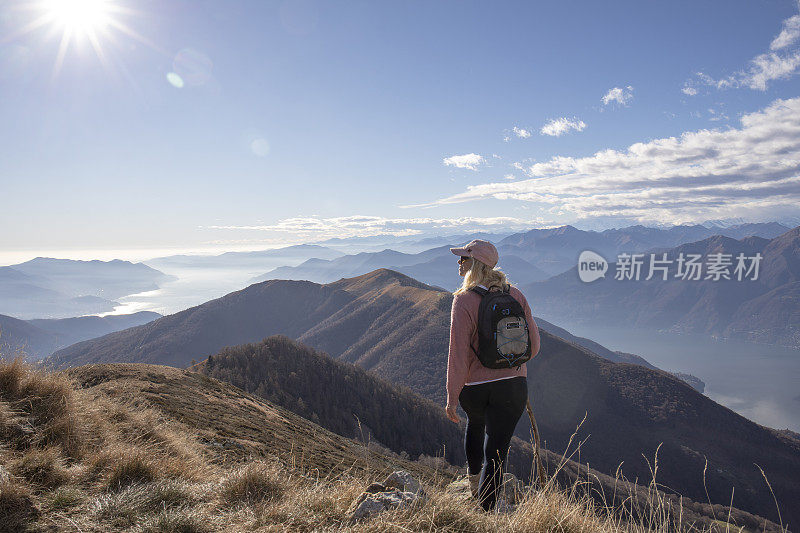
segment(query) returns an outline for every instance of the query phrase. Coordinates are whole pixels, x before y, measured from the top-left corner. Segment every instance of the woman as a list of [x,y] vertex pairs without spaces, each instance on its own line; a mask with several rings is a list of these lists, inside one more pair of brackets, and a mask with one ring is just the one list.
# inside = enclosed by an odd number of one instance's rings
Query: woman
[[510,295],[522,305],[528,325],[532,357],[538,353],[540,345],[539,333],[526,298],[516,287],[510,286],[503,272],[494,268],[498,261],[498,254],[494,245],[485,240],[473,240],[462,248],[450,248],[451,252],[459,256],[459,275],[464,277],[462,286],[455,292],[451,310],[451,321],[447,376],[447,404],[445,408],[448,418],[457,424],[456,406],[460,403],[468,417],[465,438],[465,446],[471,491],[486,511],[495,508],[497,491],[502,481],[502,469],[515,427],[524,410],[528,397],[526,364],[506,369],[495,369],[484,367],[475,355],[478,350],[477,317],[481,296],[470,289],[476,285],[488,290],[499,290],[508,286]]

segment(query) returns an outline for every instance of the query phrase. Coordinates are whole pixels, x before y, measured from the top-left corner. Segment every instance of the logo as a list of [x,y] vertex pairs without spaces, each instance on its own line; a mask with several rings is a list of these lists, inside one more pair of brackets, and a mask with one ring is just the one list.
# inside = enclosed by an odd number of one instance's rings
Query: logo
[[580,253],[578,264],[578,273],[582,282],[591,282],[599,278],[604,278],[605,274],[608,269],[608,263],[602,256],[592,251],[586,250]]
[[[734,259],[733,254],[720,252],[708,254],[704,263],[702,255],[680,252],[676,258],[668,258],[668,253],[661,253],[659,259],[656,253],[621,253],[617,255],[614,280],[639,280],[644,270],[647,275],[645,281],[655,278],[664,281],[670,280],[670,267],[675,263],[676,271],[671,279],[692,280],[728,281],[757,280],[761,261],[764,257],[758,252],[752,257],[740,252]],[[580,253],[578,264],[578,274],[582,282],[591,282],[599,278],[604,278],[609,266],[607,261],[601,256],[593,251],[585,250]]]

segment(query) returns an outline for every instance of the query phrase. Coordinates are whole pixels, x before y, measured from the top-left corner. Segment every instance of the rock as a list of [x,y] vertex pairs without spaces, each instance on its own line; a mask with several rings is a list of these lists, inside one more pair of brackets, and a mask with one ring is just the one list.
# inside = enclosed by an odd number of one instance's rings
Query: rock
[[391,473],[383,483],[373,482],[365,490],[351,505],[348,511],[350,524],[363,519],[372,517],[386,510],[403,507],[426,499],[425,493],[419,482],[409,473],[401,470]]
[[467,500],[472,498],[471,490],[468,477],[464,474],[446,486],[445,491],[447,493],[454,494],[459,499]]
[[505,514],[512,513],[516,510],[516,505],[509,502],[502,498],[497,500],[496,505],[494,511],[499,514]]
[[374,494],[388,491],[387,487],[380,483],[374,482],[359,496],[351,506],[351,509],[357,508],[370,494]]
[[383,483],[387,488],[394,488],[403,491],[411,492],[415,494],[419,493],[421,489],[420,483],[409,473],[403,470],[396,471],[389,475]]
[[349,512],[349,520],[351,524],[363,519],[370,518],[382,512],[390,509],[399,508],[409,505],[418,500],[417,496],[410,492],[405,492],[394,489],[395,490],[373,493],[362,493],[354,504]]
[[[503,482],[498,495],[498,502],[503,501],[509,505],[515,505],[522,501],[526,492],[526,488],[523,482],[510,473],[504,473]],[[460,499],[467,500],[471,498],[471,493],[468,476],[464,475],[452,482],[445,488],[445,492],[456,495]]]
[[373,494],[371,493],[386,492],[389,488],[385,485],[380,483],[374,482],[363,492]]
[[503,477],[503,482],[500,493],[500,497],[512,504],[516,504],[523,500],[526,489],[524,483],[513,474],[509,473],[505,473]]

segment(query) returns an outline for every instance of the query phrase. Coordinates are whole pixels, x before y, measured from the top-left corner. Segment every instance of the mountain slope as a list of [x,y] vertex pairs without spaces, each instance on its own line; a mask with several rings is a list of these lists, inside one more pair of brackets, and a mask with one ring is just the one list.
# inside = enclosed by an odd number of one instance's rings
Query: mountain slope
[[[97,397],[134,399],[143,406],[154,408],[196,432],[196,438],[212,450],[218,446],[225,450],[226,461],[239,460],[252,456],[276,455],[289,461],[291,454],[302,455],[308,467],[336,474],[354,466],[358,470],[364,471],[377,465],[388,470],[395,458],[367,455],[357,442],[329,431],[280,406],[230,385],[194,372],[161,365],[135,364],[101,364],[83,366],[69,369],[66,374],[77,381],[82,389]],[[405,462],[404,467],[418,473],[425,471],[418,465]]]
[[127,315],[85,316],[61,319],[33,319],[25,321],[4,315],[0,315],[0,355],[13,355],[21,352],[33,360],[45,357],[57,350],[75,343],[149,322],[161,316],[157,313],[143,311]]
[[62,336],[65,343],[73,344],[82,340],[98,337],[114,331],[118,331],[144,324],[161,317],[159,313],[148,311],[142,311],[134,313],[119,315],[93,316],[86,316],[58,319],[32,319],[27,322],[46,331]]
[[[568,331],[539,317],[535,317],[537,325],[552,334],[565,340],[582,346],[593,353],[613,362],[628,363],[637,364],[653,370],[660,370],[639,355],[618,351],[613,351],[598,343],[587,338],[574,335]],[[705,386],[704,382],[695,376],[684,373],[671,373],[685,381],[691,385],[697,390],[702,393]]]
[[[463,442],[464,423],[457,426],[447,420],[440,406],[420,397],[404,387],[393,386],[355,366],[333,360],[326,354],[318,352],[283,336],[272,336],[258,343],[229,347],[199,363],[193,369],[236,386],[284,407],[341,435],[364,439],[376,439],[398,453],[408,452],[413,458],[423,454],[439,456],[444,448],[446,458],[451,464],[464,465]],[[569,460],[558,468],[562,460],[557,454],[543,449],[543,461],[548,472],[559,470],[558,477],[564,485],[570,486],[582,477],[581,466]],[[515,437],[512,441],[508,469],[526,479],[530,476],[531,457],[529,444]],[[627,485],[597,472],[592,472],[595,489],[604,494]],[[693,508],[697,504],[686,498],[684,505]],[[528,427],[524,417],[520,425]]]
[[275,335],[256,343],[227,347],[197,364],[191,369],[229,383],[286,408],[340,435],[361,440],[375,440],[398,453],[405,451],[415,458],[421,454],[441,455],[443,447],[446,452],[445,458],[452,464],[461,464],[466,460],[461,440],[463,436],[458,427],[447,419],[438,405],[415,394],[404,387],[393,386],[356,366],[341,362],[281,335]]
[[711,501],[721,502],[734,488],[739,506],[773,516],[768,498],[759,493],[763,480],[753,463],[757,463],[768,475],[784,513],[792,516],[794,521],[800,512],[800,489],[794,480],[800,471],[800,442],[781,436],[777,432],[754,423],[707,398],[679,379],[665,372],[633,364],[609,362],[576,345],[567,345],[545,331],[542,335],[541,354],[528,364],[533,404],[537,406],[537,420],[549,447],[568,440],[574,428],[574,421],[588,415],[580,434],[589,438],[582,448],[582,457],[599,470],[608,472],[624,461],[623,469],[629,477],[647,478],[647,470],[636,453],[651,456],[659,446],[659,471],[665,484],[692,498],[703,499],[704,493],[701,474],[708,457],[707,487]]
[[[367,486],[401,467],[422,483],[427,497],[417,505],[367,521],[360,530],[462,530],[524,533],[553,522],[570,530],[614,532],[641,530],[644,524],[662,530],[694,526],[708,532],[712,524],[780,532],[778,525],[734,508],[701,504],[612,478],[567,460],[557,477],[567,481],[566,487],[551,482],[535,491],[525,490],[516,509],[509,514],[486,514],[456,494],[441,490],[453,477],[453,469],[428,456],[414,463],[377,446],[364,446],[334,434],[282,408],[228,384],[193,372],[155,365],[133,364],[92,365],[71,369],[66,373],[48,373],[17,360],[0,364],[0,431],[9,445],[0,447],[0,531],[13,533],[24,531],[152,531],[353,530],[348,522],[351,505]],[[645,517],[655,504],[656,523]],[[613,521],[601,516],[604,510],[615,515]],[[591,474],[591,482],[579,479]],[[594,500],[582,499],[581,491]],[[624,510],[616,505],[627,500]],[[724,524],[713,517],[726,517]]]
[[57,364],[69,362],[71,366],[89,363],[126,361],[158,363],[184,367],[193,359],[202,359],[226,346],[257,341],[269,335],[280,333],[295,338],[335,312],[353,298],[347,293],[309,282],[273,280],[261,283],[177,313],[163,317],[147,324],[79,343],[54,353],[50,360]]
[[[651,457],[661,442],[660,471],[664,484],[696,500],[705,500],[702,456],[709,457],[708,490],[713,502],[727,503],[734,485],[742,508],[773,518],[773,500],[762,491],[763,480],[753,461],[764,468],[782,505],[800,501],[800,490],[795,481],[800,475],[800,443],[754,423],[717,404],[668,373],[639,366],[607,361],[581,346],[541,330],[542,350],[528,365],[529,391],[547,448],[562,451],[585,413],[589,413],[578,437],[592,436],[582,447],[581,458],[602,472],[614,473],[622,460],[627,477],[649,479],[649,467],[642,455]],[[449,318],[452,295],[392,271],[384,269],[322,286],[308,282],[272,281],[261,283],[192,309],[57,352],[51,361],[72,366],[87,361],[153,361],[184,365],[217,353],[223,346],[257,341],[267,335],[282,333],[339,359],[356,363],[395,384],[406,386],[442,406],[444,394]],[[528,426],[520,423],[517,435],[525,441],[529,439]],[[794,519],[800,518],[800,508],[783,509]]]
[[21,352],[27,354],[44,355],[52,353],[55,348],[59,346],[60,338],[56,333],[48,331],[36,326],[29,322],[5,315],[0,315],[0,356],[11,356]]

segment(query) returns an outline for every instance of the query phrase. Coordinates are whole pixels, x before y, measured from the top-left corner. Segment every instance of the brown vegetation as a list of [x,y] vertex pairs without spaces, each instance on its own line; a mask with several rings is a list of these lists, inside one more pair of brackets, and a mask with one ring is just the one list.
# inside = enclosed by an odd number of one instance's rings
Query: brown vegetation
[[[193,372],[148,365],[94,365],[55,375],[17,361],[0,361],[0,426],[3,438],[0,455],[0,532],[71,531],[211,532],[216,531],[533,531],[664,531],[665,525],[659,497],[651,498],[651,513],[644,515],[597,505],[580,482],[565,489],[553,483],[538,491],[528,491],[514,513],[488,515],[440,489],[454,478],[442,460],[424,456],[417,462],[337,436],[289,412],[231,386]],[[369,483],[398,468],[409,470],[425,485],[430,498],[422,504],[387,512],[366,522],[348,525],[347,509]],[[712,526],[696,528],[687,521],[677,525],[680,531],[712,530]],[[723,515],[717,532],[728,527]],[[766,523],[766,530],[780,530],[774,524]]]
[[398,453],[405,452],[415,459],[421,454],[434,455],[443,453],[448,462],[460,464],[466,460],[462,445],[463,431],[447,419],[439,406],[403,387],[395,386],[352,364],[334,360],[327,355],[282,335],[274,335],[255,343],[228,347],[191,368],[213,378],[230,383],[248,392],[277,404],[340,435],[364,441],[377,441]]
[[[562,452],[579,421],[588,413],[579,438],[591,437],[581,449],[580,459],[612,477],[621,462],[628,479],[649,479],[649,469],[641,454],[651,458],[660,443],[661,479],[667,489],[699,501],[728,505],[735,487],[734,505],[778,522],[780,517],[756,464],[766,471],[781,507],[783,519],[800,521],[800,443],[757,424],[716,403],[668,373],[629,364],[614,363],[540,328],[542,345],[539,355],[527,364],[529,392],[545,448]],[[97,361],[135,361],[185,365],[193,359],[202,360],[228,347],[258,341],[271,334],[284,334],[338,360],[353,363],[395,386],[404,386],[440,406],[444,403],[448,324],[451,295],[385,268],[325,285],[302,281],[269,280],[144,325],[73,346],[56,354],[52,361],[73,364]],[[520,478],[529,478],[531,461],[519,461],[511,459]],[[515,436],[527,442],[529,426],[520,422]],[[388,446],[397,446],[394,438],[378,438]],[[303,381],[288,374],[279,377],[285,381]],[[332,423],[336,417],[324,419],[319,411],[320,423]],[[430,448],[414,448],[431,456]],[[300,415],[314,417],[309,408]],[[705,458],[709,464],[703,482]]]

